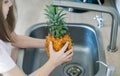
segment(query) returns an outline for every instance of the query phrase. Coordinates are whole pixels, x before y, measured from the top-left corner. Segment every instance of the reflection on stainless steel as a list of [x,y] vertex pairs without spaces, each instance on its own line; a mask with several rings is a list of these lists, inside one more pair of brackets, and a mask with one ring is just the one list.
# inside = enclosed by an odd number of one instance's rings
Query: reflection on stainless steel
[[[59,66],[49,75],[52,76],[65,76],[65,67],[67,68],[68,66],[69,70],[67,71],[72,71],[72,73],[67,73],[73,75],[71,74],[86,76],[105,76],[105,71],[106,69],[102,66],[98,64],[96,64],[96,61],[101,61],[105,62],[105,55],[102,40],[102,38],[98,28],[96,28],[93,26],[87,24],[69,23],[67,24],[69,29],[68,33],[69,33],[73,41],[73,45],[74,55],[71,61],[65,64]],[[22,66],[25,73],[28,74],[29,74],[37,69],[43,65],[48,59],[47,55],[46,54],[45,49],[38,49],[32,48],[28,49],[29,48],[25,49],[24,54],[23,64],[20,66]],[[37,24],[33,26],[29,29],[28,28],[27,34],[28,36],[36,38],[44,38],[46,37],[48,33],[48,29],[47,24],[43,23],[39,24]],[[78,64],[77,66],[75,65]],[[81,74],[84,73],[83,75]]]
[[113,65],[108,65],[101,61],[96,61],[96,62],[101,64],[105,66],[107,71],[106,72],[106,76],[114,76],[115,72],[115,66]]

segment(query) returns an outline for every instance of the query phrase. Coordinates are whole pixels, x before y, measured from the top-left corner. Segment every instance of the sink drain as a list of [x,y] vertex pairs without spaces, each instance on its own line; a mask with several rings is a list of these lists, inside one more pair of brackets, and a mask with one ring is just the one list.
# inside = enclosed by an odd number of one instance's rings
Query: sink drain
[[66,76],[82,76],[84,72],[83,68],[79,65],[77,64],[67,64],[64,69],[64,72]]

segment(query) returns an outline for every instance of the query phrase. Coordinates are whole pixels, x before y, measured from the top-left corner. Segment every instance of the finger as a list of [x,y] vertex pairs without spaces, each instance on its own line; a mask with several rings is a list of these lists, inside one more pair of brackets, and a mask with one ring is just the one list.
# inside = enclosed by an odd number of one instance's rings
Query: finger
[[73,52],[72,51],[69,55],[68,54],[66,58],[68,59],[72,57],[73,56]]
[[52,51],[53,51],[53,46],[51,41],[50,40],[49,46],[49,50]]
[[72,53],[73,53],[73,49],[68,50],[65,54],[67,55],[65,56],[67,56]]
[[66,59],[65,60],[72,57],[73,56],[73,52],[72,49],[68,51],[67,52],[62,54],[62,57]]
[[62,47],[61,52],[63,52],[63,54],[66,50],[68,46],[68,42],[66,42],[66,44]]
[[67,59],[66,60],[65,62],[71,61],[72,59],[72,57]]
[[73,53],[72,53],[68,55],[65,59],[66,62],[72,60]]

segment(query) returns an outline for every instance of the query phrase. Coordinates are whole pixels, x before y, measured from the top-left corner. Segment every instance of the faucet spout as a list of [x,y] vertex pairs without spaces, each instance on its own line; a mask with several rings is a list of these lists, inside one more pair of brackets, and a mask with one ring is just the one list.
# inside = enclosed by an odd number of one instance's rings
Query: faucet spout
[[111,32],[110,37],[110,41],[107,49],[109,50],[107,51],[113,52],[117,51],[117,49],[116,45],[117,39],[118,25],[118,12],[112,7],[102,6],[94,4],[87,3],[81,2],[77,3],[79,2],[65,1],[60,0],[62,1],[60,1],[54,0],[53,3],[54,6],[57,6],[70,8],[81,9],[79,10],[83,9],[81,10],[87,10],[101,12],[107,13],[111,15],[112,19]]
[[107,68],[106,75],[107,76],[114,76],[115,70],[115,66],[113,65],[108,65],[101,61],[97,61],[96,63],[99,63],[103,65]]

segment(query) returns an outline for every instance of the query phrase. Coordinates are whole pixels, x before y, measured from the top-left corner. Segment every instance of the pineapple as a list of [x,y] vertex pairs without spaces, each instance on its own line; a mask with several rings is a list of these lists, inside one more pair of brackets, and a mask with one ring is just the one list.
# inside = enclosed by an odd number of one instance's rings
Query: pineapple
[[67,35],[68,27],[67,28],[66,24],[64,20],[64,16],[67,14],[63,13],[62,14],[63,10],[61,9],[57,9],[59,8],[52,5],[50,5],[46,7],[48,8],[44,10],[46,11],[45,15],[47,16],[48,22],[47,23],[49,30],[48,36],[46,36],[46,41],[45,46],[46,44],[46,50],[48,57],[50,56],[49,51],[49,42],[51,41],[53,45],[54,50],[57,52],[63,47],[66,42],[69,42],[68,46],[66,50],[68,50],[72,48],[72,40],[69,35],[68,33]]

